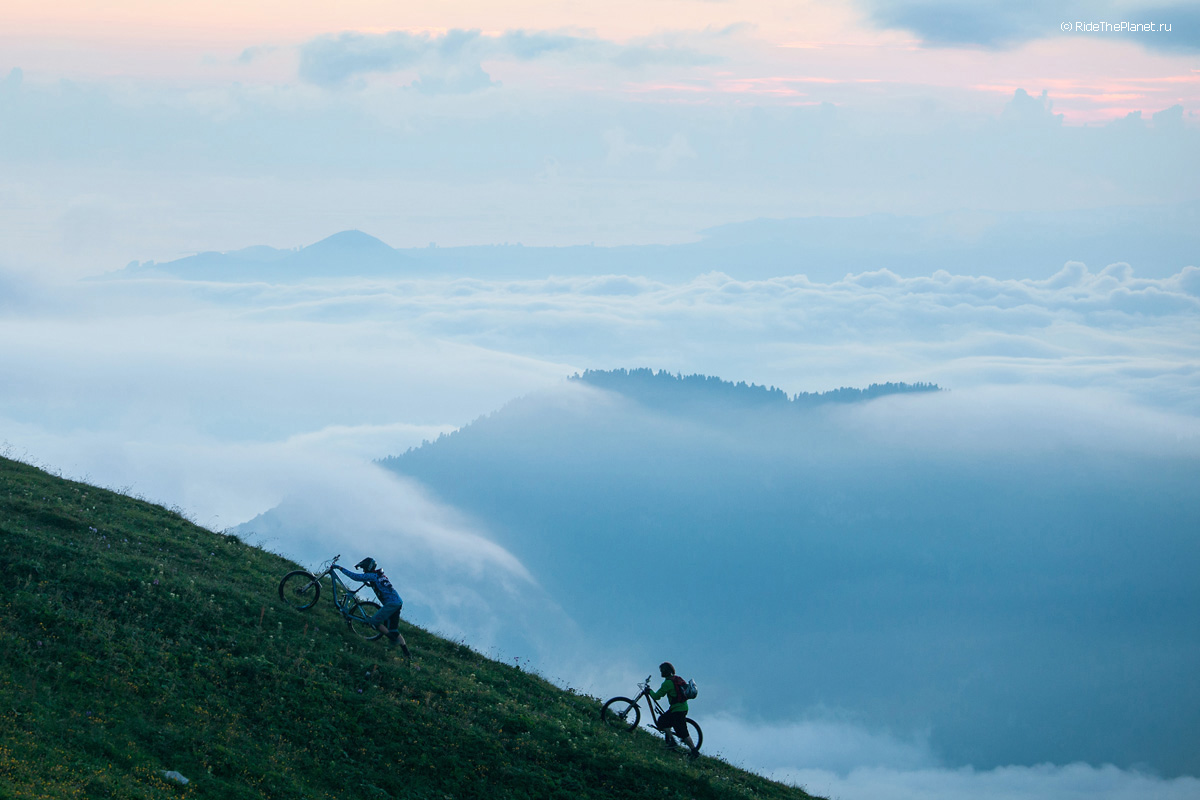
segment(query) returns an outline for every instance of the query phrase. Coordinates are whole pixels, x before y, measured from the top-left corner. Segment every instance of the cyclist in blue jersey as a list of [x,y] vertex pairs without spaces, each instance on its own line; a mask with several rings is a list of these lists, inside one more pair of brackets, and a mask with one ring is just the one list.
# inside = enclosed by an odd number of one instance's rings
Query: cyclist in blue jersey
[[405,657],[411,660],[411,654],[404,638],[398,629],[398,620],[404,602],[384,572],[380,570],[374,558],[367,557],[356,564],[355,569],[362,569],[363,573],[355,573],[335,564],[334,567],[350,578],[370,585],[379,600],[382,607],[368,622],[373,625],[382,633],[386,635],[392,646],[399,645]]

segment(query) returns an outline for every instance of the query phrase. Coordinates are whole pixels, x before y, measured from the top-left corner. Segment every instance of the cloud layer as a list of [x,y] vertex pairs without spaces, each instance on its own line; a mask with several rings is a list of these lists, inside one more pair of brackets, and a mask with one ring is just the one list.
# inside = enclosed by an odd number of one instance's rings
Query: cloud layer
[[1079,763],[1067,765],[1006,766],[988,770],[942,767],[921,736],[898,737],[842,721],[813,720],[784,724],[755,723],[729,714],[705,718],[706,737],[737,763],[784,782],[799,786],[815,796],[834,798],[871,798],[875,800],[1063,800],[1191,800],[1200,790],[1200,779],[1189,777],[1166,779],[1148,772]]
[[[1195,413],[1200,369],[1200,273],[1193,267],[1163,279],[1144,279],[1120,264],[1098,270],[1070,263],[1048,280],[1008,280],[944,273],[904,279],[884,269],[823,284],[798,276],[743,282],[715,273],[676,283],[618,275],[503,282],[481,279],[320,281],[294,285],[210,284],[168,280],[94,282],[62,287],[0,272],[0,283],[10,286],[0,320],[0,364],[5,374],[22,376],[0,390],[0,439],[58,467],[189,507],[205,520],[242,521],[278,501],[284,481],[271,481],[263,492],[240,478],[222,488],[211,485],[220,448],[237,446],[249,463],[285,460],[298,451],[383,457],[489,412],[514,397],[583,368],[644,365],[776,385],[794,393],[885,381],[930,381],[956,390],[1000,384],[1075,387],[1117,393],[1163,409]],[[196,469],[172,465],[181,446],[192,450]]]
[[[889,380],[927,381],[958,388],[995,383],[1046,383],[1123,391],[1157,405],[1194,410],[1200,295],[1200,271],[1191,266],[1165,279],[1141,279],[1125,264],[1095,270],[1071,262],[1045,280],[1005,280],[940,272],[931,276],[903,278],[885,269],[820,284],[801,275],[742,282],[716,272],[675,284],[633,276],[586,276],[523,281],[490,281],[479,279],[338,281],[297,285],[195,285],[208,302],[236,304],[254,321],[293,320],[363,329],[374,326],[570,365],[653,365],[674,371],[706,373],[779,385],[790,391],[810,391]],[[130,291],[156,291],[165,284],[139,284]]]
[[495,85],[482,66],[483,62],[500,60],[525,61],[548,58],[562,58],[634,69],[652,64],[693,65],[712,63],[716,58],[677,42],[647,40],[626,44],[615,44],[595,37],[545,31],[514,30],[492,35],[476,30],[454,29],[438,35],[397,31],[384,34],[345,33],[319,37],[301,46],[299,72],[301,79],[322,86],[339,86],[357,76],[369,73],[389,73],[415,68],[420,74],[412,86],[426,93],[455,93],[475,91]]

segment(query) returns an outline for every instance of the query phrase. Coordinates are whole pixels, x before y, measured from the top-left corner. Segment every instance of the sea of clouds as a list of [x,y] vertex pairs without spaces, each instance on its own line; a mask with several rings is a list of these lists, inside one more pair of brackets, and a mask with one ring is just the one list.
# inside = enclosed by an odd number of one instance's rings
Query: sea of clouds
[[[1193,449],[1194,420],[1200,416],[1200,270],[1190,266],[1167,278],[1141,279],[1129,266],[1069,264],[1046,280],[1000,280],[964,273],[906,277],[881,269],[822,284],[798,275],[748,282],[713,272],[675,283],[621,275],[506,281],[449,277],[438,280],[317,280],[296,284],[226,284],[157,279],[56,282],[0,271],[0,374],[0,439],[9,454],[179,508],[216,530],[248,520],[297,492],[329,498],[347,510],[347,527],[424,550],[427,563],[442,565],[447,590],[436,596],[418,588],[408,605],[437,607],[437,617],[415,617],[485,649],[495,646],[495,627],[485,610],[492,601],[507,613],[537,606],[537,620],[561,612],[522,564],[492,540],[485,521],[470,519],[367,463],[420,444],[582,369],[647,366],[778,386],[792,393],[891,381],[929,381],[973,399],[1024,389],[1058,394],[1057,405],[1075,409],[1080,434],[1162,442]],[[736,761],[832,797],[923,798],[1184,798],[1200,792],[1197,780],[1101,765],[1022,765],[984,770],[942,766],[920,731],[881,732],[854,720],[809,718],[769,723],[733,711],[704,723],[713,748]],[[543,669],[566,684],[608,685],[641,677],[640,668],[617,657],[603,674],[586,674],[547,657]],[[361,534],[344,542],[265,542],[310,564],[365,539]],[[995,430],[1023,417],[1022,405],[996,401]],[[866,413],[860,421],[882,435],[906,422]],[[457,592],[482,569],[496,578],[482,593]],[[572,620],[560,615],[560,635],[573,636]],[[907,423],[934,426],[938,418]]]

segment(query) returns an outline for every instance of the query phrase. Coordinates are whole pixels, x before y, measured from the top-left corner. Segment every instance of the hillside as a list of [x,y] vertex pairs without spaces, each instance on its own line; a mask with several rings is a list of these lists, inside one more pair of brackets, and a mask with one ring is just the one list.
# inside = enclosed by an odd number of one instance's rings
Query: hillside
[[[707,757],[693,763],[667,752],[649,733],[618,734],[599,727],[598,702],[408,624],[403,629],[418,659],[410,667],[379,644],[354,639],[325,600],[307,614],[286,609],[275,596],[278,579],[296,565],[279,556],[191,524],[178,513],[96,487],[64,480],[19,462],[0,458],[0,568],[6,580],[0,615],[0,798],[130,797],[293,798],[553,798],[804,798],[806,794]],[[164,782],[158,774],[173,769],[192,780],[185,788]]]

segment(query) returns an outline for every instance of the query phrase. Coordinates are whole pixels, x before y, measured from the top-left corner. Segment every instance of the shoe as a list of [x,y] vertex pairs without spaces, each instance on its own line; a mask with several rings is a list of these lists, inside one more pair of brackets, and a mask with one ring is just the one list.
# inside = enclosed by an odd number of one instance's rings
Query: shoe
[[688,756],[689,760],[695,760],[699,757],[700,753],[698,748],[692,748],[690,751]]

